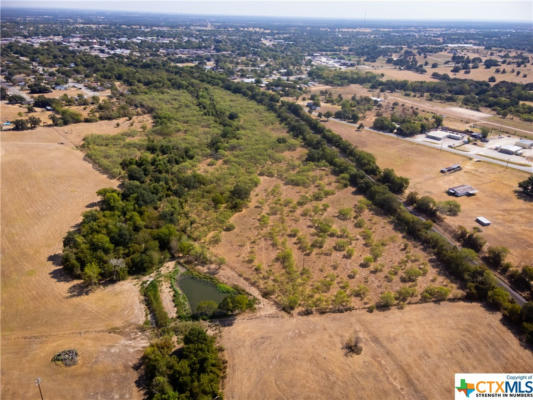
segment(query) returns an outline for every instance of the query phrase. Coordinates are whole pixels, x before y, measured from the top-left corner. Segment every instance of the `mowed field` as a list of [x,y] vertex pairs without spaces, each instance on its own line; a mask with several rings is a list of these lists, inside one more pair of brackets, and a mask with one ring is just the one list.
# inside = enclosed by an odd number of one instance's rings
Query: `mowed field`
[[[462,225],[470,229],[477,225],[474,220],[478,216],[484,216],[493,222],[491,226],[482,228],[483,234],[489,245],[505,246],[511,250],[510,261],[519,264],[531,263],[533,256],[533,220],[531,216],[533,209],[533,203],[520,199],[517,195],[518,183],[528,177],[527,173],[497,165],[483,162],[475,162],[468,158],[420,145],[400,139],[368,131],[356,132],[354,127],[332,120],[325,125],[361,149],[374,154],[381,168],[393,168],[397,173],[410,179],[409,191],[415,191],[422,195],[430,195],[438,201],[453,199],[445,193],[449,187],[465,184],[475,187],[480,192],[474,197],[452,198],[460,203],[462,210],[457,217],[447,217],[446,221],[454,226]],[[442,176],[439,169],[457,163],[462,165],[464,171]]]
[[[1,132],[2,202],[2,274],[1,313],[2,337],[1,394],[3,399],[28,399],[40,397],[33,380],[40,376],[45,399],[136,399],[142,397],[134,383],[138,375],[133,367],[138,361],[147,340],[137,327],[146,319],[137,286],[132,279],[87,293],[79,281],[69,279],[58,265],[64,234],[81,220],[81,215],[97,198],[95,191],[103,187],[116,186],[118,182],[109,180],[94,169],[65,137],[64,129],[78,132],[97,133],[104,127],[97,123],[61,128],[44,128],[23,132]],[[69,368],[55,365],[49,361],[57,351],[76,348],[80,356],[80,364]]]
[[[257,319],[238,319],[234,325],[223,330],[222,339],[228,366],[225,394],[228,400],[261,398],[272,399],[451,399],[454,395],[454,372],[528,372],[533,364],[533,356],[500,321],[500,313],[490,313],[477,303],[452,303],[411,305],[402,310],[368,313],[364,311],[292,318],[274,315]],[[346,356],[342,347],[348,338],[356,336],[361,339],[363,350],[360,356]]]

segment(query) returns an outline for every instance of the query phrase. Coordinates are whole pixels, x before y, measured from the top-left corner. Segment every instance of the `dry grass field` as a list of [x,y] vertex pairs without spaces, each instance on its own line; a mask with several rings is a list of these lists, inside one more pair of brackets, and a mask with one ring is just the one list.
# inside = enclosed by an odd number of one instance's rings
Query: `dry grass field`
[[[375,96],[383,99],[382,103],[385,110],[390,110],[394,103],[398,103],[400,107],[407,107],[417,111],[424,112],[435,113],[443,116],[445,126],[455,129],[463,130],[477,126],[485,126],[494,131],[514,134],[525,137],[533,138],[533,130],[530,124],[513,116],[509,116],[505,119],[501,117],[494,115],[490,109],[482,108],[479,112],[462,107],[458,104],[448,103],[437,101],[430,101],[424,98],[409,96],[405,96],[399,92],[393,93],[380,93],[376,90],[372,91],[360,85],[353,84],[341,87],[319,86],[311,88],[311,93],[320,93],[320,91],[326,90],[332,93],[334,97],[340,94],[345,98],[349,98],[353,95],[360,96]],[[371,126],[376,112],[368,112],[363,122],[365,126]],[[320,111],[324,112],[328,110],[329,104],[321,107]]]
[[[469,184],[479,190],[478,195],[471,197],[453,198],[461,204],[462,211],[458,216],[445,218],[453,226],[462,225],[470,229],[477,225],[474,220],[478,216],[484,216],[493,222],[492,226],[483,228],[483,235],[487,240],[489,245],[503,245],[511,250],[510,261],[521,264],[530,263],[533,258],[533,221],[531,217],[533,203],[521,199],[517,196],[518,182],[528,178],[527,173],[484,162],[475,162],[465,157],[395,138],[367,131],[357,132],[353,127],[331,120],[326,125],[359,148],[373,153],[382,168],[393,168],[397,173],[410,179],[409,191],[415,191],[422,195],[430,195],[438,201],[451,199],[446,193],[447,188],[461,184]],[[456,163],[462,164],[463,171],[448,175],[441,175],[439,169]]]
[[[377,303],[384,292],[396,292],[401,288],[413,291],[402,302],[410,303],[420,301],[420,294],[428,286],[444,286],[450,289],[451,297],[460,297],[464,294],[443,274],[439,267],[416,243],[408,241],[397,232],[386,218],[373,209],[362,196],[353,194],[352,188],[340,188],[334,177],[326,170],[315,171],[316,182],[307,187],[286,185],[278,178],[261,177],[261,183],[253,192],[250,206],[230,219],[236,228],[229,232],[222,232],[219,243],[211,249],[215,254],[224,258],[229,266],[253,285],[282,305],[287,305],[292,300],[298,302],[296,309],[344,306],[363,307]],[[282,261],[284,248],[290,249],[294,263]],[[299,159],[305,158],[305,154],[298,154]],[[344,210],[347,215],[341,215],[340,210]]]
[[[57,135],[61,136],[61,140],[70,142],[76,146],[81,144],[84,137],[90,134],[100,134],[113,135],[131,129],[138,130],[142,130],[145,125],[147,130],[152,127],[152,118],[148,115],[133,116],[130,121],[127,117],[113,120],[103,120],[92,123],[80,123],[60,127],[56,126],[49,126],[51,123],[49,116],[52,112],[43,110],[30,113],[26,113],[27,109],[20,105],[9,105],[2,101],[0,111],[0,121],[12,121],[19,118],[26,119],[31,116],[35,116],[40,118],[43,126],[37,128],[31,131],[38,135],[42,135],[49,136],[50,129],[53,129]],[[68,108],[74,110],[86,117],[88,115],[89,107],[81,106],[73,106]]]
[[431,73],[429,74],[421,74],[413,71],[405,70],[401,70],[390,67],[386,68],[377,68],[370,71],[377,74],[383,74],[385,79],[399,80],[418,81],[423,81],[432,82],[437,80],[431,77]]
[[[490,372],[528,371],[533,363],[533,357],[501,322],[499,313],[489,313],[481,305],[458,302],[409,306],[405,309],[371,313],[357,311],[341,314],[289,318],[275,315],[253,319],[239,318],[234,325],[223,330],[222,340],[228,365],[225,393],[227,400],[259,398],[273,399],[451,399],[454,392],[454,372]],[[363,350],[361,355],[347,356],[342,348],[348,338],[357,335],[361,340]]]
[[[44,94],[45,97],[54,98],[58,98],[66,95],[70,97],[76,97],[79,95],[83,95],[84,97],[88,97],[88,90],[85,90],[73,87],[71,87],[65,90],[52,90],[52,92]],[[112,92],[108,89],[97,93],[96,95],[101,98],[109,97]],[[34,98],[38,96],[32,95]]]
[[[441,67],[433,69],[430,68],[426,74],[428,76],[435,72],[442,74],[446,73],[453,78],[478,80],[487,82],[492,75],[496,80],[494,84],[503,81],[525,84],[532,82],[533,78],[533,66],[529,65],[520,68],[503,66],[499,69],[506,69],[506,73],[496,73],[494,68],[486,69],[482,66],[477,69],[472,69],[468,75],[462,70],[456,73],[451,72],[453,65]],[[510,71],[514,69],[521,72],[519,75]]]
[[20,105],[12,105],[2,101],[0,111],[0,121],[3,122],[8,121],[12,121],[16,119],[26,119],[31,116],[39,117],[44,124],[48,124],[51,122],[49,118],[50,111],[47,111],[42,109],[38,109],[39,111],[27,113],[27,108]]
[[[386,64],[386,58],[382,57],[378,58],[376,62],[370,63],[366,62],[364,66],[366,68],[358,67],[364,71],[370,71],[374,73],[382,73],[385,79],[393,79],[413,81],[435,81],[431,76],[434,72],[442,74],[448,74],[453,78],[479,80],[487,82],[490,76],[495,76],[496,82],[505,81],[526,84],[533,81],[533,65],[529,64],[520,66],[501,64],[499,68],[501,72],[495,73],[496,67],[488,69],[484,67],[483,63],[479,64],[479,68],[471,69],[468,74],[463,70],[456,73],[452,73],[453,63],[444,64],[447,61],[451,61],[454,51],[459,56],[463,56],[472,58],[479,57],[483,60],[488,59],[494,59],[499,61],[500,63],[506,59],[503,56],[507,53],[513,56],[521,52],[503,49],[498,50],[496,49],[487,50],[482,48],[455,48],[447,51],[429,54],[426,59],[422,56],[416,56],[417,64],[424,64],[427,60],[428,64],[424,67],[427,72],[422,74],[407,70],[402,70],[398,69],[391,64]],[[438,63],[438,68],[431,68],[433,63]],[[531,54],[525,52],[525,55],[531,58]],[[393,58],[397,58],[400,54],[396,54]]]
[[34,130],[15,132],[17,131],[5,131],[0,133],[6,141],[15,141],[31,143],[42,142],[53,143],[57,144],[61,143],[73,146],[78,146],[82,144],[84,137],[91,134],[108,135],[114,135],[129,130],[142,130],[144,125],[149,129],[152,125],[152,118],[148,115],[134,116],[131,120],[124,118],[113,120],[105,120],[92,123],[81,123],[58,127],[51,126],[43,127],[39,127]]
[[[477,69],[471,69],[469,74],[465,74],[463,69],[457,73],[452,73],[453,63],[444,65],[445,60],[451,60],[452,55],[450,50],[449,52],[441,52],[428,55],[427,60],[430,65],[426,66],[428,77],[434,72],[449,74],[452,77],[463,79],[469,79],[487,81],[489,77],[493,76],[496,78],[496,82],[505,81],[525,84],[533,81],[533,65],[528,64],[521,66],[501,64],[500,71],[506,70],[504,73],[495,73],[496,67],[486,69],[482,63]],[[469,57],[472,59],[480,56],[483,60],[488,59],[493,59],[497,60],[501,63],[506,58],[502,57],[507,53],[513,56],[519,53],[518,51],[500,50],[487,50],[481,48],[463,49],[456,51],[458,55]],[[439,68],[430,68],[432,62],[438,62]],[[422,57],[417,57],[419,63],[422,63],[426,60]],[[525,55],[531,57],[526,51]],[[517,74],[518,70],[521,73]]]
[[[134,383],[138,373],[132,368],[138,360],[147,341],[137,329],[145,317],[137,285],[131,280],[87,293],[79,282],[68,278],[57,264],[62,247],[62,238],[80,219],[82,214],[90,204],[97,200],[96,191],[103,187],[116,186],[117,182],[97,173],[60,131],[64,129],[77,130],[73,137],[82,137],[81,125],[62,128],[44,128],[23,132],[1,132],[2,160],[2,233],[2,309],[2,399],[23,399],[38,398],[39,394],[33,381],[37,377],[41,377],[44,397],[51,399],[75,399],[142,398]],[[69,368],[58,366],[50,362],[55,353],[68,348],[76,348],[80,355],[80,364]],[[88,124],[92,132],[99,124]]]

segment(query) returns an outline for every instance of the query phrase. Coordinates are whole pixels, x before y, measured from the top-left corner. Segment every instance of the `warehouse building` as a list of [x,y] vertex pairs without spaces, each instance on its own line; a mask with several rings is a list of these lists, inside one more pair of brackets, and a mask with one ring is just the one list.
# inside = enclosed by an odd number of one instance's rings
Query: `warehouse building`
[[427,133],[426,136],[427,138],[440,141],[447,137],[448,137],[449,133],[441,130],[435,130]]
[[447,135],[448,138],[455,140],[461,140],[463,139],[463,135],[456,133],[452,132]]
[[515,143],[515,145],[525,149],[529,149],[533,148],[533,140],[525,139],[520,139],[519,141]]
[[450,188],[447,190],[448,194],[458,197],[475,195],[478,191],[471,186],[467,185],[461,185],[454,187]]
[[523,148],[518,146],[512,145],[503,145],[497,150],[500,152],[505,154],[514,155],[520,155],[523,149]]

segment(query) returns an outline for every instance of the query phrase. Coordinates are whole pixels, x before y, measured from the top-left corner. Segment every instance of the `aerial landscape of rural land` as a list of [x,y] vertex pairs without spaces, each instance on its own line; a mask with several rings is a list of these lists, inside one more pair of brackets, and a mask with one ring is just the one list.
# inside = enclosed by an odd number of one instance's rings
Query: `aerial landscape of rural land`
[[273,399],[414,399],[533,398],[533,3],[519,0],[305,1],[73,1],[3,0],[0,37],[1,296],[0,399],[268,400]]

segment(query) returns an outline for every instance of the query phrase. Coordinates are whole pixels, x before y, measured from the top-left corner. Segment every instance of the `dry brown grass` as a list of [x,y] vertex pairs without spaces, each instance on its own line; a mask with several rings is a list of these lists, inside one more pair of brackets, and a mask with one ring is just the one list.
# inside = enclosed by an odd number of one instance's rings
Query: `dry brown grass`
[[136,130],[141,130],[142,125],[146,125],[148,129],[152,126],[152,121],[149,115],[138,116],[133,117],[131,121],[126,118],[115,120],[100,121],[92,123],[81,123],[58,127],[39,127],[33,130],[18,132],[11,131],[2,133],[5,142],[17,141],[18,142],[25,142],[30,144],[38,142],[54,143],[56,144],[63,143],[74,146],[80,146],[83,142],[83,138],[90,134],[109,135],[117,134],[131,129]]
[[[383,99],[382,103],[385,114],[389,114],[394,103],[398,103],[397,110],[405,107],[420,112],[426,112],[438,114],[444,116],[444,125],[451,128],[462,130],[469,128],[471,129],[473,125],[483,125],[495,131],[513,134],[525,137],[533,137],[533,131],[530,124],[514,116],[509,116],[505,119],[495,115],[489,108],[483,108],[479,111],[471,110],[463,107],[459,104],[447,103],[439,101],[430,101],[424,98],[409,96],[404,96],[401,92],[389,93],[380,93],[376,90],[373,91],[358,85],[353,84],[342,87],[323,87],[319,90],[315,88],[310,89],[312,93],[318,93],[322,90],[327,90],[332,93],[334,97],[340,94],[345,98],[349,98],[353,95],[360,96],[375,96]],[[375,116],[375,111],[366,114],[365,119],[362,121],[366,127],[371,125]]]
[[41,109],[37,109],[38,111],[30,113],[27,113],[27,108],[20,105],[16,105],[6,104],[6,102],[0,102],[0,119],[2,122],[7,121],[12,121],[18,119],[26,119],[33,116],[40,118],[44,124],[48,124],[51,122],[48,116],[50,115],[50,111],[43,110]]
[[345,98],[351,98],[352,95],[361,96],[373,96],[378,92],[376,91],[367,89],[360,85],[355,84],[351,84],[346,86],[336,87],[326,85],[314,86],[310,89],[311,93],[318,93],[326,90],[330,92],[335,96],[341,94]]
[[[478,304],[458,303],[411,305],[404,309],[370,314],[364,311],[318,316],[283,318],[238,319],[234,325],[223,330],[222,343],[225,349],[228,366],[225,394],[227,399],[250,399],[259,397],[267,399],[444,399],[453,397],[454,372],[494,372],[527,371],[533,364],[533,357],[500,321],[500,314],[488,312]],[[342,348],[348,338],[356,335],[362,338],[362,355],[346,357]]]
[[[431,75],[435,72],[442,74],[447,74],[454,78],[478,80],[487,82],[489,77],[494,76],[497,82],[504,81],[526,84],[533,81],[533,65],[530,64],[524,65],[519,68],[514,65],[509,65],[501,64],[500,70],[506,69],[506,73],[495,73],[495,67],[486,70],[482,62],[478,69],[471,69],[469,75],[462,70],[457,73],[451,73],[454,63],[444,64],[444,63],[451,60],[454,50],[458,55],[467,56],[471,58],[480,57],[484,60],[489,58],[498,60],[500,62],[504,60],[503,55],[507,53],[515,56],[519,51],[499,50],[493,50],[489,51],[481,48],[464,48],[429,54],[426,59],[422,56],[416,56],[418,64],[424,64],[427,60],[428,64],[424,68],[428,71],[424,74],[420,74],[415,72],[396,69],[390,64],[386,64],[385,59],[380,58],[374,63],[365,63],[372,68],[370,71],[376,73],[383,73],[386,79],[394,79],[414,81],[432,81]],[[433,62],[439,63],[437,68],[430,68]],[[520,70],[519,76],[515,73]],[[526,53],[530,58],[531,54]],[[493,52],[492,56],[489,52]]]
[[[528,177],[527,173],[484,162],[475,162],[465,157],[395,138],[366,131],[357,133],[352,127],[331,120],[327,126],[358,147],[374,154],[379,165],[384,168],[393,168],[397,173],[410,179],[409,191],[416,191],[421,195],[430,195],[438,201],[451,199],[446,193],[447,188],[461,184],[470,184],[480,191],[475,197],[453,198],[461,204],[462,210],[458,217],[448,217],[446,221],[455,226],[462,225],[470,229],[477,225],[474,220],[478,216],[485,216],[494,223],[489,227],[483,228],[483,235],[488,241],[488,245],[503,245],[511,250],[510,260],[516,263],[530,263],[533,258],[533,221],[530,217],[533,204],[517,197],[517,184]],[[459,162],[463,167],[463,171],[444,176],[438,171],[442,168]]]
[[416,81],[421,81],[432,82],[437,80],[431,77],[431,72],[428,74],[422,74],[407,70],[401,70],[392,68],[379,68],[370,71],[377,74],[383,74],[385,79],[401,80]]
[[[76,97],[80,94],[84,96],[84,97],[88,97],[85,91],[77,88],[72,87],[65,90],[51,90],[53,91],[42,95],[48,98],[58,98],[66,95],[70,97]],[[97,96],[101,99],[110,96],[111,92],[109,89],[97,93]],[[30,95],[33,97],[37,97],[39,95]]]
[[[84,137],[90,134],[96,134],[113,135],[130,129],[137,130],[141,130],[144,124],[148,130],[152,127],[153,123],[150,115],[133,116],[130,121],[127,117],[114,120],[103,120],[92,123],[81,123],[58,127],[42,126],[30,131],[41,137],[50,137],[51,128],[54,132],[53,137],[61,136],[61,141],[67,141],[77,146],[81,144]],[[27,113],[26,108],[20,105],[11,105],[1,102],[0,109],[0,121],[12,121],[19,118],[26,119],[30,116],[36,116],[42,119],[42,125],[47,125],[52,124],[49,116],[52,112],[42,110],[31,113]],[[68,108],[80,113],[84,117],[88,116],[90,107],[80,106],[73,106]],[[30,136],[23,135],[21,140],[34,140]],[[17,115],[20,113],[24,114],[21,116]]]
[[[131,280],[87,293],[78,281],[70,280],[56,263],[62,248],[62,238],[80,219],[81,214],[89,204],[97,200],[96,191],[103,187],[116,186],[117,183],[96,172],[83,158],[83,154],[68,143],[59,145],[63,138],[54,128],[40,128],[34,131],[18,132],[2,132],[2,280],[2,398],[11,399],[34,398],[39,395],[33,381],[39,375],[43,380],[43,390],[46,398],[67,399],[108,398],[112,395],[121,398],[141,398],[140,394],[134,383],[138,373],[131,368],[140,356],[146,339],[137,333],[137,326],[144,321],[144,309],[141,303],[138,288]],[[80,354],[80,364],[70,368],[58,367],[49,361],[55,353],[66,348],[76,348]]]
[[[333,177],[323,169],[319,182],[335,192],[321,201],[313,201],[299,207],[295,204],[303,194],[310,196],[318,190],[316,185],[307,188],[284,185],[278,178],[261,177],[261,183],[253,192],[250,206],[230,219],[236,228],[230,232],[222,232],[220,243],[212,249],[216,254],[225,258],[229,267],[237,272],[264,293],[268,293],[282,305],[290,295],[296,293],[301,300],[301,307],[331,307],[337,305],[334,300],[337,291],[342,290],[349,295],[348,306],[363,307],[377,302],[382,293],[408,286],[415,287],[417,294],[406,302],[419,301],[419,295],[428,285],[447,286],[452,292],[452,296],[459,297],[463,294],[446,276],[442,275],[440,269],[420,247],[402,237],[386,218],[367,208],[361,211],[354,211],[350,219],[342,220],[338,217],[338,210],[346,208],[353,210],[358,203],[364,201],[362,196],[355,195],[350,188],[338,189]],[[322,248],[314,248],[310,253],[301,243],[301,237],[310,245],[318,237],[313,222],[314,218],[322,220],[330,220],[338,234],[328,235]],[[287,275],[285,269],[276,257],[285,246],[292,250],[299,277],[297,281]],[[401,278],[409,267],[426,271],[414,282],[403,282]],[[346,251],[337,251],[334,247],[339,240],[349,242],[348,247],[354,250],[353,256],[348,257]],[[383,253],[369,266],[361,266],[364,258],[371,255],[373,251]],[[362,298],[350,293],[362,284],[368,288],[368,294]],[[268,225],[261,225],[259,221],[261,216],[268,216]],[[355,222],[359,218],[364,221],[364,226],[356,227]],[[298,235],[291,235],[291,229],[298,229]],[[364,238],[367,233],[371,234],[371,240]],[[318,210],[327,205],[327,211]],[[298,288],[288,288],[294,284]]]

